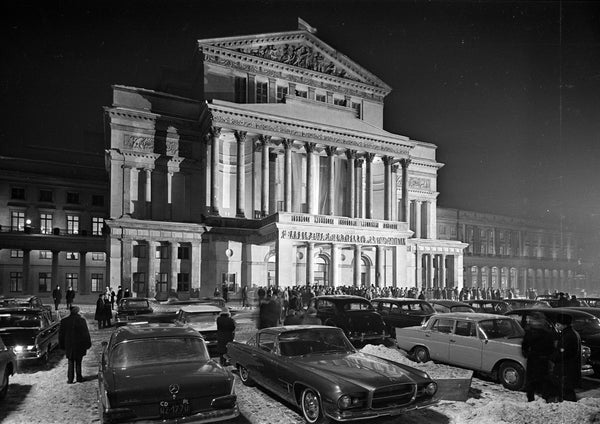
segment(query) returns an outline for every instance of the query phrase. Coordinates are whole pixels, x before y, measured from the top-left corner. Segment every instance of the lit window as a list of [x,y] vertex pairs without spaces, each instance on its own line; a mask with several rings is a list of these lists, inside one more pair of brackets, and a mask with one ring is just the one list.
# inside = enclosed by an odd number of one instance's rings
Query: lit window
[[43,234],[52,234],[53,220],[53,215],[49,213],[41,213],[40,216],[40,232]]
[[98,236],[102,235],[102,231],[104,226],[104,219],[100,217],[92,217],[92,235],[97,236]]
[[13,292],[21,292],[22,290],[23,278],[22,272],[10,272],[10,291]]
[[10,257],[13,258],[23,258],[24,253],[23,250],[21,250],[13,249],[12,251],[11,249]]
[[24,231],[25,223],[25,212],[21,211],[11,211],[11,230],[14,231]]
[[69,260],[78,260],[79,258],[79,252],[66,252],[66,259]]
[[65,276],[65,283],[66,287],[72,287],[74,291],[78,291],[78,274],[76,273],[66,273]]
[[92,292],[100,292],[104,291],[103,274],[99,273],[92,273],[91,276],[91,288]]
[[105,253],[103,252],[92,252],[91,257],[92,260],[95,261],[104,261],[105,259]]
[[70,234],[78,234],[79,232],[79,216],[77,215],[67,215],[67,233]]
[[48,250],[40,250],[39,253],[39,258],[42,259],[52,259],[52,251]]

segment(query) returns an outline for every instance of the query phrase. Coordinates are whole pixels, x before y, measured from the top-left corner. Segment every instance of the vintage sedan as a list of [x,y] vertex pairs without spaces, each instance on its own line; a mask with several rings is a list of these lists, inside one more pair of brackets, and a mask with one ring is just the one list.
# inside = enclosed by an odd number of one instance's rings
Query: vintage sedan
[[465,302],[473,308],[475,312],[495,314],[504,314],[512,309],[508,303],[504,300],[492,299],[475,299],[473,300],[465,300]]
[[153,313],[153,309],[148,298],[128,297],[120,299],[120,300],[117,306],[116,317],[116,325],[119,326],[128,324],[134,322],[147,321],[148,319],[147,315]]
[[487,374],[498,380],[505,387],[512,390],[519,390],[524,386],[526,361],[520,350],[524,331],[516,320],[508,317],[492,314],[461,312],[439,314],[432,316],[425,325],[396,329],[396,338],[398,347],[406,351],[418,362],[437,361]]
[[223,310],[221,307],[207,304],[198,304],[191,306],[186,306],[180,309],[175,320],[175,323],[186,325],[199,332],[204,337],[210,356],[218,356],[217,348],[218,344],[217,339],[217,326],[216,321]]
[[317,312],[317,317],[319,317],[324,325],[340,327],[355,346],[360,346],[367,343],[376,344],[387,343],[390,336],[385,323],[382,317],[375,309],[369,300],[359,296],[345,295],[326,295],[322,296],[317,296],[311,299],[309,308],[314,308]]
[[546,301],[542,300],[538,300],[519,298],[515,298],[511,299],[504,299],[505,302],[508,303],[511,309],[528,308],[551,308],[552,306]]
[[260,330],[246,343],[234,342],[228,344],[228,355],[239,372],[240,380],[246,385],[258,384],[299,408],[306,422],[312,424],[319,422],[360,420],[377,417],[397,415],[409,410],[426,407],[436,403],[434,396],[438,385],[424,372],[408,366],[357,351],[341,329],[327,326],[298,326],[273,327]]
[[3,342],[2,338],[0,336],[0,400],[6,397],[8,391],[9,381],[9,377],[14,374],[17,368],[16,356],[13,351],[14,350],[8,348]]
[[408,298],[376,298],[371,300],[371,303],[375,309],[382,317],[387,326],[390,336],[395,337],[395,328],[399,328],[420,325],[435,313],[434,309],[427,301],[418,299]]
[[437,313],[462,312],[475,312],[475,310],[469,305],[460,301],[449,300],[439,299],[434,300],[430,300],[428,301],[432,306]]
[[203,337],[190,327],[174,324],[136,324],[120,327],[112,334],[108,342],[104,342],[98,371],[99,391],[99,412],[102,423],[116,423],[138,421],[163,423],[186,422],[213,422],[232,419],[239,415],[234,387],[234,377],[232,373],[209,358]]
[[12,349],[15,353],[19,361],[37,361],[46,362],[52,350],[58,346],[58,335],[60,324],[57,315],[45,308],[21,307],[6,307],[0,309],[0,336],[4,341],[5,345]]

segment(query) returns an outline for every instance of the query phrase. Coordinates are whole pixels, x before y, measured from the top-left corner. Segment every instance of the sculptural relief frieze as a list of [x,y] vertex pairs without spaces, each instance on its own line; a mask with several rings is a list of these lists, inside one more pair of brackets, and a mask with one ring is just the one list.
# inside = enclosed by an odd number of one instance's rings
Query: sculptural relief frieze
[[431,187],[431,183],[429,179],[423,178],[413,177],[409,177],[408,184],[409,188],[413,189],[422,190],[430,190]]
[[147,137],[132,135],[128,136],[130,137],[125,138],[125,147],[132,149],[146,151],[153,151],[154,147],[154,139],[151,137]]

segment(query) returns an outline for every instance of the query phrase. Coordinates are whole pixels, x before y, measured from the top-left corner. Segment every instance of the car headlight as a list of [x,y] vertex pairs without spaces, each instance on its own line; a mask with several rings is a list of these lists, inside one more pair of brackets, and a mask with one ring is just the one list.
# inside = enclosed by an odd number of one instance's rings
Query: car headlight
[[347,409],[357,407],[359,407],[363,405],[363,398],[358,396],[344,395],[342,395],[338,400],[338,406],[340,410]]
[[437,391],[437,384],[434,382],[430,382],[425,388],[425,393],[430,396],[433,396]]
[[13,347],[13,349],[15,353],[19,353],[23,351],[24,350],[24,346],[18,345],[17,345]]

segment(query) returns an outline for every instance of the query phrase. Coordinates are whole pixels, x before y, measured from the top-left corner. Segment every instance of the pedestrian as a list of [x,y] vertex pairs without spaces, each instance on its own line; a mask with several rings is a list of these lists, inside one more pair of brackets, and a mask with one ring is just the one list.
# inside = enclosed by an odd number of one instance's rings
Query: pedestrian
[[269,296],[260,304],[259,309],[259,322],[258,329],[273,327],[278,326],[280,317],[280,309],[278,308],[278,304],[272,297]]
[[119,305],[120,301],[123,297],[123,291],[122,286],[118,286],[118,288],[116,296],[117,305]]
[[131,297],[131,293],[129,288],[125,288],[123,295],[124,299],[125,298]]
[[89,348],[91,348],[91,339],[87,324],[85,319],[79,315],[80,309],[78,306],[72,306],[70,310],[70,315],[61,320],[59,331],[59,347],[64,350],[68,361],[67,383],[73,385],[75,377],[77,382],[83,382],[82,367],[82,360]]
[[236,324],[234,319],[230,315],[230,311],[222,311],[216,321],[217,327],[217,349],[220,356],[220,364],[224,366],[227,365],[225,355],[227,352],[227,344],[234,340]]
[[558,401],[566,400],[576,402],[575,388],[581,383],[581,340],[579,335],[571,325],[572,319],[570,315],[563,314],[558,316],[557,321],[555,326],[559,332],[558,342],[553,356],[554,368],[554,373],[558,382]]
[[322,325],[322,323],[321,319],[317,317],[317,310],[311,307],[309,308],[308,308],[302,319],[302,325]]
[[115,309],[114,308],[114,307],[116,296],[115,292],[110,287],[110,298],[111,310]]
[[222,286],[222,296],[226,303],[227,301],[228,303],[228,287],[226,283],[225,282]]
[[69,286],[66,292],[65,296],[66,300],[67,308],[68,309],[70,310],[73,305],[73,303],[75,296],[75,292],[72,287],[73,286]]
[[241,295],[241,297],[242,307],[246,307],[249,306],[248,301],[248,289],[247,284],[244,284],[242,288]]
[[302,317],[299,312],[294,309],[290,308],[289,308],[286,316],[284,320],[283,325],[298,325],[302,324]]
[[111,327],[112,311],[110,296],[110,294],[105,294],[103,298],[104,305],[103,306],[103,326],[104,328]]
[[523,355],[526,359],[526,384],[525,389],[528,402],[534,401],[536,392],[541,393],[542,397],[548,402],[554,394],[552,387],[552,381],[548,377],[551,373],[552,368],[551,359],[554,352],[556,339],[549,325],[542,314],[538,312],[533,312],[530,317],[530,321],[522,341],[522,351]]
[[60,288],[60,286],[56,286],[52,293],[53,300],[55,305],[55,310],[58,310],[60,302],[61,302],[62,298],[62,292]]
[[96,308],[94,318],[98,323],[98,329],[102,329],[103,328],[104,320],[104,293],[100,293],[96,303]]

